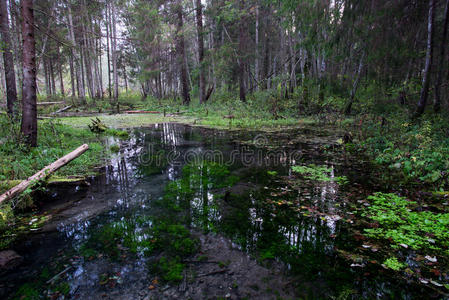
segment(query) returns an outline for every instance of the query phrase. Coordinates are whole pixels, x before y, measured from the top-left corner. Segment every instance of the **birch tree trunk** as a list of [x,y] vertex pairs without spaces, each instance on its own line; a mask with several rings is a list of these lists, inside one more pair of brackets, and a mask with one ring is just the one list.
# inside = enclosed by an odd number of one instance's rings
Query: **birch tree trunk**
[[430,78],[431,67],[433,58],[433,50],[434,20],[435,0],[429,0],[429,8],[428,19],[427,32],[428,30],[427,41],[426,56],[424,73],[423,74],[421,94],[416,113],[416,118],[422,115],[425,109],[427,103]]

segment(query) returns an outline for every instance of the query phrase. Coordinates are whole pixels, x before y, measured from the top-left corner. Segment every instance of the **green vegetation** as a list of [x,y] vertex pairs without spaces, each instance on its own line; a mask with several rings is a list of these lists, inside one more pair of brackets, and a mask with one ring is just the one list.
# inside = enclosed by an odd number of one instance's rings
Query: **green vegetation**
[[19,130],[19,123],[13,123],[4,115],[0,115],[0,136],[4,137],[0,143],[0,181],[20,179],[25,179],[32,175],[49,164],[85,143],[89,144],[89,150],[81,156],[56,172],[56,175],[64,176],[67,175],[86,175],[86,172],[92,172],[92,168],[104,161],[104,150],[101,139],[97,136],[89,131],[86,127],[82,129],[76,128],[52,121],[39,121],[39,146],[34,148],[30,149],[22,143],[22,137]]
[[312,164],[311,164],[307,166],[293,166],[292,169],[294,172],[300,174],[303,178],[315,181],[329,181],[333,180],[341,184],[346,183],[348,179],[344,176],[331,178],[332,169],[325,166],[319,166]]
[[377,193],[368,197],[371,204],[362,215],[367,217],[379,225],[374,228],[370,228],[364,229],[368,237],[379,239],[388,240],[392,248],[409,247],[420,252],[429,251],[444,255],[449,255],[449,213],[437,213],[429,211],[419,211],[415,210],[416,202],[407,200],[394,194]]
[[395,271],[398,271],[402,269],[406,266],[406,264],[399,262],[396,257],[391,257],[387,259],[386,259],[383,264],[385,267],[391,269]]
[[356,151],[364,152],[373,157],[375,163],[387,169],[382,175],[386,183],[392,186],[405,185],[415,189],[424,188],[443,191],[449,187],[449,174],[447,170],[449,166],[449,125],[446,119],[441,116],[427,117],[415,122],[411,121],[405,113],[395,109],[384,121],[372,116],[366,118],[361,129],[360,143]]

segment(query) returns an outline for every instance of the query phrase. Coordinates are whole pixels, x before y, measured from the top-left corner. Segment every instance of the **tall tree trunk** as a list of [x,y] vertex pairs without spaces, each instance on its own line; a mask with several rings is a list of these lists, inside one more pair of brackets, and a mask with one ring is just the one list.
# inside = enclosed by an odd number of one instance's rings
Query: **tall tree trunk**
[[72,51],[72,55],[74,59],[76,84],[78,93],[78,97],[79,97],[82,103],[86,104],[85,96],[85,92],[82,75],[82,62],[80,53],[78,45],[75,38],[72,11],[70,1],[67,6],[68,8],[68,14],[69,26],[70,38],[73,46]]
[[[239,25],[239,43],[238,47],[239,51],[238,55],[239,55],[238,63],[239,65],[239,94],[241,102],[246,102],[246,89],[245,85],[246,57],[245,45],[246,41],[246,17],[242,16]],[[240,11],[243,12],[244,10],[244,0],[240,0]]]
[[112,30],[112,61],[113,69],[114,91],[114,101],[117,108],[117,112],[119,112],[119,105],[118,101],[119,91],[119,86],[117,64],[117,43],[116,22],[116,12],[114,0],[112,0],[111,3],[111,8]]
[[61,55],[59,47],[58,48],[58,54],[57,58],[58,70],[60,82],[60,88],[62,97],[65,97],[64,85],[63,80],[63,73],[62,68],[63,68],[61,59]]
[[437,80],[435,85],[434,98],[434,110],[437,114],[441,108],[441,99],[440,92],[443,74],[443,70],[445,70],[444,66],[444,62],[446,46],[447,34],[448,30],[449,8],[449,0],[446,0],[444,15],[443,28],[443,35],[440,47],[440,55],[438,64],[439,68],[437,76]]
[[259,51],[260,43],[260,16],[259,5],[260,4],[256,3],[256,7],[255,34],[255,70],[254,75],[256,82],[256,90],[259,89],[259,83],[258,85],[259,80],[259,76],[260,70],[259,71],[260,65],[260,55]]
[[22,22],[23,48],[23,80],[22,103],[22,116],[21,131],[25,138],[27,144],[33,147],[37,146],[37,124],[36,95],[36,65],[34,26],[33,0],[21,0]]
[[190,95],[188,79],[186,60],[185,49],[184,37],[183,28],[183,17],[182,2],[178,1],[176,5],[177,25],[176,32],[178,65],[180,69],[180,74],[183,103],[188,106],[190,102]]
[[198,47],[199,69],[199,100],[200,104],[205,102],[205,78],[204,61],[203,63],[204,57],[204,43],[203,30],[203,26],[202,15],[203,17],[201,0],[196,0],[196,13],[197,25],[198,43]]
[[[107,5],[105,10],[106,16],[106,24],[105,22],[106,28],[106,37],[107,45],[106,49],[107,55],[107,62],[108,82],[108,91],[109,99],[112,99],[112,92],[111,87],[112,89],[111,78],[111,71],[110,66],[111,62],[110,55],[110,21],[109,6]],[[106,4],[108,3],[107,1]]]
[[53,60],[51,57],[49,61],[50,73],[50,79],[51,85],[52,95],[56,95],[55,74],[54,76],[54,73]]
[[74,54],[70,53],[69,62],[70,71],[71,87],[72,92],[71,93],[71,97],[74,98],[76,97],[76,92],[77,88],[75,84],[75,77],[73,63],[73,55]]
[[434,20],[435,0],[429,0],[428,27],[427,25],[428,32],[427,43],[426,56],[425,67],[423,75],[422,84],[422,88],[417,110],[416,113],[416,118],[422,115],[425,109],[427,103],[430,78],[431,67],[433,58],[433,50]]
[[14,116],[15,112],[14,110],[14,106],[17,101],[17,95],[15,75],[14,64],[12,52],[11,41],[9,34],[10,29],[9,27],[8,12],[6,2],[6,0],[0,0],[0,33],[1,33],[3,48],[2,46],[4,69],[6,86],[7,106],[7,111],[10,116]]
[[48,98],[51,94],[51,87],[49,77],[48,67],[47,58],[44,58],[43,61],[43,66],[45,81],[45,85],[46,97]]
[[364,64],[364,61],[365,53],[363,52],[361,57],[357,71],[356,75],[355,73],[355,78],[354,80],[352,90],[351,88],[350,98],[345,108],[345,109],[344,113],[347,115],[351,113],[352,106],[354,102],[360,79],[360,78]]

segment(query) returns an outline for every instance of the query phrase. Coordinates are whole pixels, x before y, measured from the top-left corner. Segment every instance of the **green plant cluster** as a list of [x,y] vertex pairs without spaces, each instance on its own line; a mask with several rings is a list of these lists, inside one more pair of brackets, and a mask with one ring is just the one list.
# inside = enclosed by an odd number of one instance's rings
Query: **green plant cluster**
[[362,140],[361,149],[368,150],[367,153],[372,155],[376,163],[389,169],[389,172],[384,172],[383,176],[388,181],[393,181],[397,183],[419,187],[425,186],[430,189],[443,191],[449,187],[449,175],[447,171],[449,168],[449,127],[447,121],[441,116],[426,116],[421,120],[414,122],[410,121],[406,114],[398,112],[397,116],[388,118],[385,125],[381,127],[379,120],[366,120],[364,127],[367,137]]
[[368,237],[391,241],[391,248],[399,248],[401,244],[416,250],[429,250],[449,256],[449,213],[436,213],[429,211],[416,211],[412,208],[416,206],[416,202],[405,199],[394,194],[376,193],[368,197],[371,204],[362,215],[367,217],[378,224],[377,228],[364,229]]
[[305,166],[296,165],[298,166],[292,166],[292,171],[301,175],[306,179],[312,180],[315,181],[324,181],[326,182],[334,180],[335,181],[342,184],[347,182],[347,178],[344,176],[336,177],[332,178],[331,175],[332,169],[325,166],[321,166],[312,164]]

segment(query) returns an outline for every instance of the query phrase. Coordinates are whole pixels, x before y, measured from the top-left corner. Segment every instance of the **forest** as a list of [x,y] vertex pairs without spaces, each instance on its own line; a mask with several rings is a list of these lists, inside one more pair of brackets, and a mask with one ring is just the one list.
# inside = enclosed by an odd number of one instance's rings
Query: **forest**
[[449,58],[448,44],[449,0],[0,0],[0,299],[124,299],[190,299],[445,299],[449,297]]

